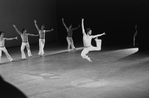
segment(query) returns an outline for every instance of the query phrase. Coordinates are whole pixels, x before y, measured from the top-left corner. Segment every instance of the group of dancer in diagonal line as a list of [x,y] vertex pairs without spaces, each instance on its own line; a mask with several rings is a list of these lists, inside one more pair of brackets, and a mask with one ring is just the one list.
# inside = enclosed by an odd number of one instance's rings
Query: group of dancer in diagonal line
[[[39,36],[39,50],[38,55],[40,56],[44,56],[45,37],[45,33],[48,32],[54,31],[52,30],[54,29],[49,30],[45,30],[45,26],[43,24],[40,29],[39,26],[38,28],[37,22],[35,19],[34,22],[36,28],[38,32],[38,34],[37,35],[28,33],[28,32],[26,28],[21,29],[23,30],[21,31],[20,32],[14,23],[13,26],[16,31],[20,36],[22,41],[21,48],[21,57],[22,59],[26,59],[26,56],[24,50],[26,47],[28,55],[30,58],[32,55],[30,48],[30,45],[28,40],[28,36]],[[89,28],[85,29],[87,30],[85,32],[84,23],[84,19],[82,19],[81,24],[83,37],[83,41],[84,47],[81,53],[82,58],[86,59],[91,62],[92,62],[92,61],[88,55],[87,56],[88,52],[93,51],[100,51],[101,49],[101,41],[102,43],[101,39],[99,39],[97,38],[103,35],[105,35],[105,33],[94,35],[92,35],[92,30]],[[72,37],[73,34],[73,30],[75,30],[79,28],[79,26],[75,28],[74,27],[73,29],[71,24],[68,28],[66,25],[63,18],[62,17],[62,22],[67,31],[67,35],[66,39],[68,44],[67,48],[68,50],[68,52],[72,50],[76,50]],[[11,61],[12,63],[13,59],[12,58],[9,54],[5,46],[5,40],[13,40],[18,38],[19,37],[8,38],[4,37],[4,32],[2,31],[0,31],[0,61],[1,63],[2,51],[6,54],[6,55],[10,62]],[[92,39],[95,39],[96,45],[96,47],[91,44]]]

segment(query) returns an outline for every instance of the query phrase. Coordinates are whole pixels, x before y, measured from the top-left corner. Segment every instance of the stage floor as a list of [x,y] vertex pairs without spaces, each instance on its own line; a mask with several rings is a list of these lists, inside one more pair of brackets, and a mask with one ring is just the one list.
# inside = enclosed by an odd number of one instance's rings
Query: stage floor
[[[46,54],[43,58],[37,55],[38,51],[38,47],[34,46],[36,48],[32,49],[33,57],[29,58],[26,60],[20,60],[20,54],[19,49],[12,53],[10,52],[15,61],[7,64],[7,60],[5,56],[3,58],[3,63],[0,64],[0,73],[3,78],[8,82],[14,85],[26,94],[30,98],[149,98],[149,56],[145,56],[134,53],[137,52],[137,48],[132,48],[112,50],[105,50],[97,52],[91,52],[88,54],[92,60],[92,63],[80,57],[80,55],[82,48],[80,47],[75,51],[70,52],[66,52],[66,47],[49,48],[45,47],[46,51],[45,52]],[[9,51],[14,51],[13,49]]]

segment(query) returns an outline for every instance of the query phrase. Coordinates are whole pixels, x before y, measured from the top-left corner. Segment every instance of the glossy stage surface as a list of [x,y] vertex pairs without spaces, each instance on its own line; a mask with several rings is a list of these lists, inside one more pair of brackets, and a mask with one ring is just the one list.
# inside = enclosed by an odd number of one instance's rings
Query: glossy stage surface
[[8,49],[11,55],[15,61],[10,63],[6,63],[8,62],[7,58],[3,55],[3,62],[0,66],[0,72],[2,77],[8,82],[12,84],[18,88],[28,96],[28,98],[149,98],[149,56],[145,55],[136,54],[138,48],[117,49],[113,50],[107,49],[97,52],[91,52],[87,55],[91,58],[93,62],[90,62],[80,57],[80,55],[82,48],[78,46],[76,51],[67,52],[65,47],[61,47],[49,48],[45,47],[45,56],[41,57],[37,55],[38,51],[38,47],[34,46],[32,50],[33,57],[29,58],[26,60],[20,60],[20,54],[19,49],[15,52],[10,52],[14,49]]

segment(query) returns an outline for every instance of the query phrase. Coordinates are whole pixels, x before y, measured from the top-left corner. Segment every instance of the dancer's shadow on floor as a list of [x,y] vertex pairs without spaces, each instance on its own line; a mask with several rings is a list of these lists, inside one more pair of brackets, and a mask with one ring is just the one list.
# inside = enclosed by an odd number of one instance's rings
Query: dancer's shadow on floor
[[0,98],[27,98],[27,96],[22,92],[14,86],[10,84],[4,80],[3,79],[0,75],[0,86],[1,84],[0,89]]

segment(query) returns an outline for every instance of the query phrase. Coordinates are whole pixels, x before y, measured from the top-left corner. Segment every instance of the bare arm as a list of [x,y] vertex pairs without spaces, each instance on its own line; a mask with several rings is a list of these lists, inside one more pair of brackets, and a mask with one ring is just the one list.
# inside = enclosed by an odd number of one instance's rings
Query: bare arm
[[62,17],[62,22],[64,26],[66,29],[67,31],[68,29],[68,28],[64,22],[64,19]]
[[49,32],[53,31],[53,27],[51,30],[45,30],[45,32]]
[[4,38],[7,40],[13,40],[18,38],[16,37],[12,38]]
[[84,19],[82,19],[82,34],[85,35],[86,35],[84,27]]
[[79,24],[78,27],[74,28],[71,29],[74,30],[75,30],[79,28],[80,26]]
[[101,34],[99,34],[92,36],[92,38],[101,37],[99,36],[105,35],[105,32]]
[[28,33],[29,36],[39,36],[39,34],[36,34],[38,35]]
[[14,24],[13,26],[18,34],[21,35],[21,33]]
[[35,26],[38,31],[40,30],[37,24],[37,21],[35,19],[34,22]]

